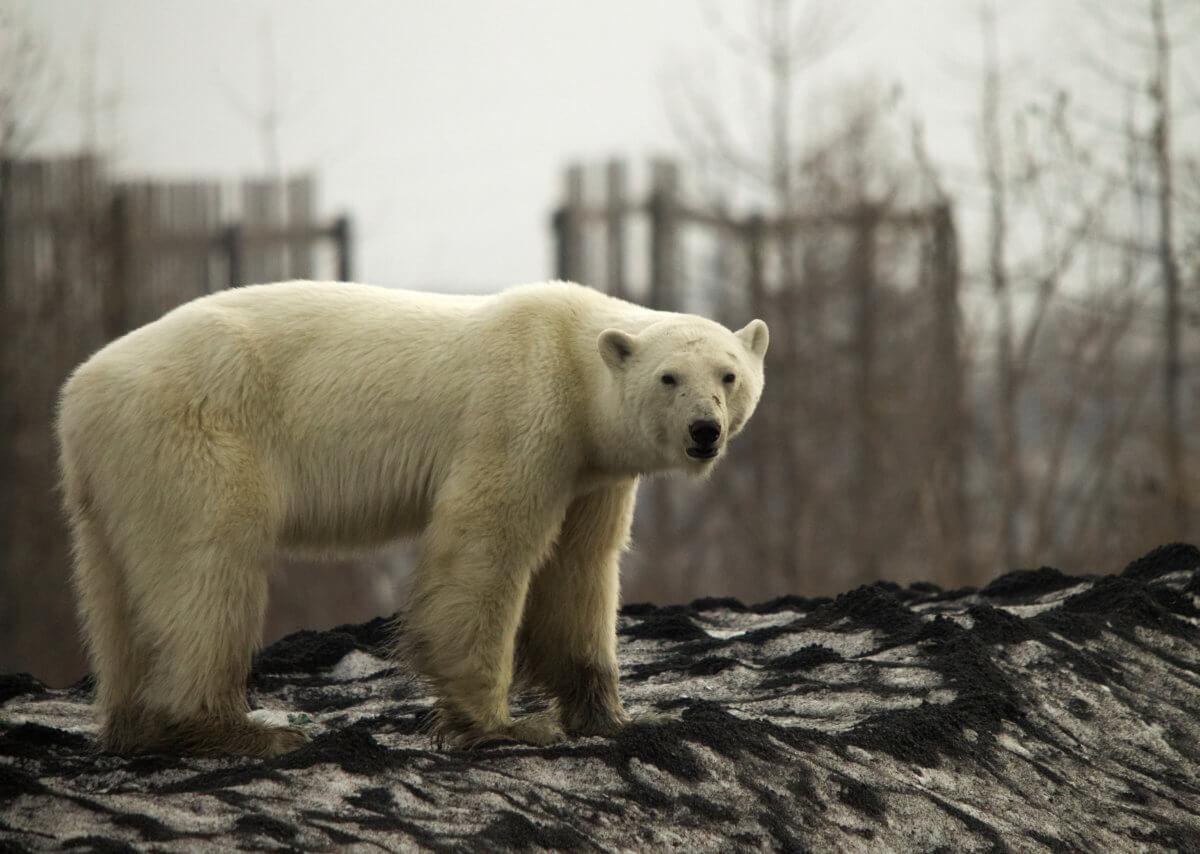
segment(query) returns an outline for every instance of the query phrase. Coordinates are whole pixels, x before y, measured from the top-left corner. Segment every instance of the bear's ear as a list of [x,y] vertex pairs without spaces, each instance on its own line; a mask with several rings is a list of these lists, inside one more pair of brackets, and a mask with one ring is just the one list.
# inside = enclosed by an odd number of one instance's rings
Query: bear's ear
[[637,346],[635,337],[617,329],[607,329],[600,334],[597,340],[597,344],[599,352],[606,364],[614,371],[622,370]]
[[735,333],[751,353],[760,359],[764,358],[769,342],[769,332],[766,323],[760,319],[755,319]]

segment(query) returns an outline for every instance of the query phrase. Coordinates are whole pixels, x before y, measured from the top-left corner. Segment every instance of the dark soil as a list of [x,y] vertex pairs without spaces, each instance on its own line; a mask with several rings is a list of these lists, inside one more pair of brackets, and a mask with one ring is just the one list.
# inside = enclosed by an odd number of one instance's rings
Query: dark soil
[[[545,748],[503,745],[472,752],[436,751],[422,728],[432,701],[423,685],[385,657],[392,640],[388,620],[291,635],[257,656],[249,696],[259,708],[307,713],[312,743],[275,761],[107,756],[93,753],[87,683],[57,691],[24,674],[0,676],[0,849],[142,850],[148,846],[301,850],[367,845],[440,851],[632,850],[1200,850],[1200,550],[1177,543],[1157,549],[1114,575],[1069,576],[1049,567],[1010,573],[977,590],[943,591],[931,584],[863,586],[830,600],[785,597],[752,607],[731,599],[701,599],[684,606],[629,605],[622,610],[622,687],[632,711],[673,712],[667,723],[633,724],[612,739],[580,739]],[[331,670],[344,660],[377,662],[362,671]]]

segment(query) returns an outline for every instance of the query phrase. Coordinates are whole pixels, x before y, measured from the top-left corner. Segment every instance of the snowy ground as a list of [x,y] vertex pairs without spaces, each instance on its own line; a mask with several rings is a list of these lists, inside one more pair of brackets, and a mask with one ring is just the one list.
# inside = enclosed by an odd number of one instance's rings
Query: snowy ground
[[1200,851],[1200,550],[1178,545],[1157,550],[1115,576],[1069,577],[1050,569],[1012,573],[977,591],[873,584],[830,600],[783,599],[748,608],[733,600],[702,600],[685,607],[626,606],[621,616],[622,691],[631,710],[676,710],[678,722],[630,728],[617,739],[586,738],[550,748],[498,747],[471,752],[435,751],[421,726],[431,701],[423,686],[379,656],[385,622],[289,636],[258,658],[250,695],[263,716],[298,716],[315,739],[310,746],[274,761],[94,755],[87,684],[55,691],[24,675],[0,676],[0,851],[31,849],[103,850],[364,849],[455,851],[507,850],[1116,851]]

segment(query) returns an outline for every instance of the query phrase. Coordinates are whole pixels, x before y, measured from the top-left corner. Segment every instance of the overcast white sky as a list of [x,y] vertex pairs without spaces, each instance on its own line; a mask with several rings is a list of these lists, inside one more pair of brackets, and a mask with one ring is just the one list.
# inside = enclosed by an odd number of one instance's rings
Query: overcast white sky
[[[713,64],[712,11],[740,21],[752,4],[690,0],[502,0],[344,0],[340,2],[309,0],[35,0],[24,7],[60,69],[61,83],[40,144],[45,151],[76,148],[88,135],[86,116],[98,117],[95,134],[124,176],[231,177],[262,172],[268,154],[254,123],[273,90],[281,112],[277,138],[282,169],[317,173],[322,213],[350,212],[357,228],[356,277],[366,281],[405,287],[486,290],[550,275],[549,217],[565,162],[624,156],[635,162],[679,148],[667,114],[668,91],[682,69]],[[924,121],[934,154],[961,174],[971,169],[972,112],[977,83],[979,36],[975,5],[961,0],[834,1],[857,23],[837,59],[815,72],[820,85],[857,74],[905,85],[911,109]],[[1020,65],[1036,60],[1051,69],[1074,51],[1074,33],[1063,25],[1065,4],[1005,3],[1005,40]]]

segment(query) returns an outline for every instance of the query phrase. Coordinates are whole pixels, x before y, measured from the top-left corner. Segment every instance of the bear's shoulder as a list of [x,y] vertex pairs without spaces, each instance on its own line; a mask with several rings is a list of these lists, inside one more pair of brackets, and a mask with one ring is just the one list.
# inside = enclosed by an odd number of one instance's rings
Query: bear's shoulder
[[496,295],[494,305],[495,311],[541,319],[563,328],[573,328],[584,334],[593,337],[606,328],[615,327],[636,331],[653,322],[661,313],[603,293],[591,287],[567,281],[547,281],[510,287]]

